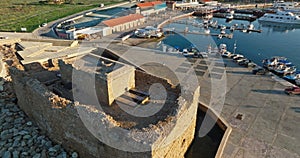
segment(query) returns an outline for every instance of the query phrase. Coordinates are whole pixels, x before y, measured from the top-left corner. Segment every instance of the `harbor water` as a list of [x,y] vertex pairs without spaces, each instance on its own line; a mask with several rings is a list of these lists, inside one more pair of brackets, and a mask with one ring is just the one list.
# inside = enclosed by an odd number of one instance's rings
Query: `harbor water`
[[[233,33],[233,39],[222,38],[220,39],[216,36],[193,34],[186,34],[182,33],[176,34],[169,34],[162,42],[165,44],[181,48],[185,48],[194,45],[201,51],[207,50],[207,46],[210,45],[213,47],[219,46],[219,44],[224,43],[227,45],[227,49],[231,52],[242,54],[249,59],[260,65],[263,59],[270,58],[273,56],[283,56],[287,58],[300,70],[300,42],[299,44],[300,36],[300,27],[288,25],[272,23],[261,23],[257,21],[252,22],[254,29],[262,30],[262,33],[252,32],[249,33],[236,30]],[[176,32],[181,32],[187,29],[191,32],[196,31],[200,32],[203,31],[203,28],[196,27],[190,24],[183,24],[173,23],[165,26],[169,28],[175,28]],[[235,24],[238,24],[238,26],[244,25],[246,26],[250,24],[248,21],[233,20],[228,24],[225,19],[217,18],[213,18],[212,21],[218,21],[218,25],[224,25],[229,27]],[[217,29],[210,28],[210,32],[219,34],[221,30]],[[189,19],[189,21],[193,20],[193,21],[201,23],[203,21],[197,17],[193,19]],[[227,28],[226,33],[232,33]],[[236,43],[236,49],[234,49],[234,43]]]

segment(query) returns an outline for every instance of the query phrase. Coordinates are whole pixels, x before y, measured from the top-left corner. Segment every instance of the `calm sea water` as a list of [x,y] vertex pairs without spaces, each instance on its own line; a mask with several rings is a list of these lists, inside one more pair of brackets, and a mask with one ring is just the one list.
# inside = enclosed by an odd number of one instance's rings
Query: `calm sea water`
[[[256,29],[261,29],[263,33],[257,33],[253,32],[249,33],[245,33],[240,31],[234,31],[234,35],[232,39],[223,38],[219,39],[215,36],[210,36],[191,34],[169,35],[162,41],[166,44],[173,46],[177,46],[181,48],[189,47],[193,43],[196,47],[202,51],[207,50],[207,45],[217,46],[222,43],[226,44],[229,51],[234,52],[234,43],[236,42],[237,47],[235,51],[243,55],[252,60],[258,64],[260,64],[263,59],[272,57],[273,56],[282,56],[286,57],[295,64],[299,70],[300,68],[300,28],[295,26],[274,24],[270,23],[266,24],[262,24],[257,21],[252,22]],[[187,28],[191,31],[203,31],[203,29],[187,24],[181,24],[174,23],[165,27],[171,27],[180,32]],[[229,23],[225,23],[225,19],[215,18],[213,20],[218,22],[218,24],[223,24],[227,26],[230,26],[234,24],[241,24],[248,25],[249,21],[234,20]],[[212,33],[220,33],[220,30],[210,29]],[[188,20],[193,22],[193,20],[201,22],[201,19],[196,18]],[[226,33],[231,33],[228,29]]]

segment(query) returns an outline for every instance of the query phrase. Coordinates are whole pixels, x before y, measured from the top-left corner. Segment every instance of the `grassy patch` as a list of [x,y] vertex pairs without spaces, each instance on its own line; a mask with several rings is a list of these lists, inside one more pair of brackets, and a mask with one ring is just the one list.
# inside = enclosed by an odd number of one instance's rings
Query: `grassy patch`
[[99,4],[103,3],[107,5],[118,3],[125,0],[109,0],[111,1],[103,0],[73,0],[73,4],[48,4],[43,1],[35,0],[0,0],[0,31],[20,31],[23,27],[27,29],[27,32],[31,32],[35,29],[39,27],[40,24],[45,23],[77,13],[86,10],[94,8],[99,6]]

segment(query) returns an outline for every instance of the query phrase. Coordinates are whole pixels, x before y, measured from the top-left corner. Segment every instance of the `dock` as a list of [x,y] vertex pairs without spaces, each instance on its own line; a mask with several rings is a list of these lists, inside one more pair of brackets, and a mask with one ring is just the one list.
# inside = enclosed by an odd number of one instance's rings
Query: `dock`
[[211,33],[207,33],[195,31],[177,31],[178,33],[189,34],[205,35],[208,36],[216,36],[220,37],[221,36],[226,38],[231,39],[233,38],[233,34],[225,34]]
[[[248,32],[255,32],[260,33],[263,31],[260,29],[250,29],[244,26],[242,27],[233,27],[227,26],[226,29],[229,30],[233,31],[236,30]],[[183,24],[190,25],[191,25],[195,27],[203,28],[205,25],[202,23],[197,22],[189,20],[182,21],[184,20],[180,20],[178,21],[174,21],[173,23]],[[215,33],[213,34],[208,34],[203,32],[193,31],[188,31],[184,30],[186,31],[178,31],[181,33],[195,34],[206,35],[218,36],[220,35]],[[208,25],[208,27],[220,29],[222,28],[222,25]],[[233,35],[234,34],[227,34],[222,37],[230,38],[231,39]],[[169,33],[175,30],[174,27],[171,31],[169,27],[166,32]]]
[[246,32],[254,32],[261,33],[262,31],[260,28],[259,30],[253,29],[247,29],[239,28],[235,28],[235,30],[240,30],[241,31],[246,30]]
[[[257,18],[257,16],[250,15],[246,16],[248,15],[234,14],[233,15],[233,19],[238,20],[244,20],[249,21],[251,22],[256,20]],[[213,17],[222,18],[226,18],[226,15],[228,14],[224,13],[215,13],[214,12]]]

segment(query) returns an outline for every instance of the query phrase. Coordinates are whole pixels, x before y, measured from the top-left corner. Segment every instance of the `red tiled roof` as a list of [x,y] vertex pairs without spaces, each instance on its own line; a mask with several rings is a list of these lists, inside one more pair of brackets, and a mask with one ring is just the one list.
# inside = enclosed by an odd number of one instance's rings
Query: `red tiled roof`
[[163,4],[162,3],[161,1],[152,1],[152,2],[138,3],[137,6],[141,8],[153,7],[154,6],[159,4]]
[[145,17],[140,14],[131,14],[129,15],[120,17],[113,19],[103,21],[103,25],[104,24],[110,27],[116,26],[122,24],[133,21],[143,18]]

